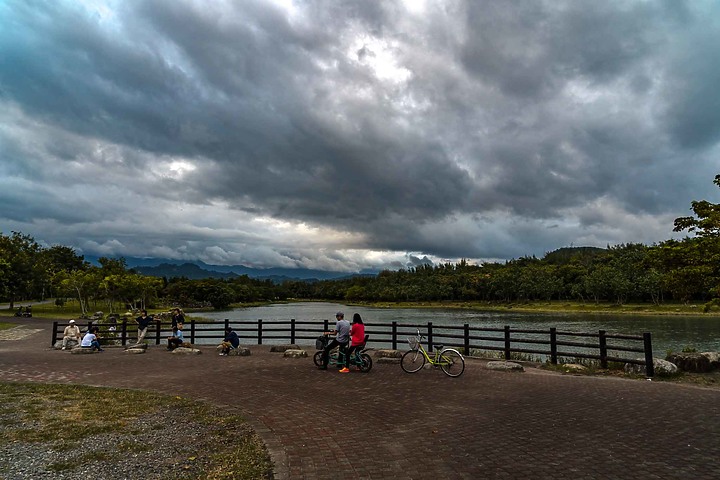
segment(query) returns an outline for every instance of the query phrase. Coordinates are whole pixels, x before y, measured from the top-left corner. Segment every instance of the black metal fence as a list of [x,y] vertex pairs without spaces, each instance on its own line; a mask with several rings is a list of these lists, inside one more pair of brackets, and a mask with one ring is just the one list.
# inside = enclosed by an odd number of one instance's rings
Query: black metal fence
[[[513,329],[509,325],[502,328],[476,327],[467,324],[454,326],[435,325],[431,322],[420,324],[366,323],[366,334],[371,335],[371,344],[395,349],[406,344],[406,339],[415,335],[417,331],[426,337],[429,352],[438,344],[459,348],[467,354],[473,351],[501,351],[505,359],[510,360],[513,353],[545,356],[551,363],[556,364],[563,358],[580,358],[598,360],[602,368],[607,368],[609,362],[615,362],[645,365],[648,378],[654,376],[651,334],[647,331],[641,335],[610,334],[603,330],[593,333],[559,331],[555,328],[543,329]],[[225,327],[232,327],[242,340],[260,344],[267,342],[312,344],[319,334],[330,329],[329,320],[317,321],[279,320],[235,321],[226,320],[221,323],[198,323],[191,321],[184,325],[184,336],[191,343],[204,343],[223,340]],[[101,338],[113,337],[123,346],[136,336],[136,326],[123,321],[113,325],[99,325]],[[159,345],[164,338],[171,335],[170,326],[157,320],[149,325],[146,338]],[[52,346],[62,335],[62,330],[66,325],[55,321],[52,333]],[[89,321],[88,328],[93,324]]]

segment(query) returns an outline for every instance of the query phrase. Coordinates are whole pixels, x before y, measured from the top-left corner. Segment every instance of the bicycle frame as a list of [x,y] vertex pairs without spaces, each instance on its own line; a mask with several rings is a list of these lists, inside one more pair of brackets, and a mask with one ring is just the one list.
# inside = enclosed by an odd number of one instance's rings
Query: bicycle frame
[[401,359],[401,368],[408,373],[413,373],[419,371],[423,367],[426,362],[435,367],[440,367],[446,375],[453,377],[460,376],[464,370],[464,358],[458,351],[452,348],[446,348],[442,345],[437,345],[432,355],[429,354],[422,343],[423,337],[418,329],[415,338],[408,338],[411,349],[404,354]]

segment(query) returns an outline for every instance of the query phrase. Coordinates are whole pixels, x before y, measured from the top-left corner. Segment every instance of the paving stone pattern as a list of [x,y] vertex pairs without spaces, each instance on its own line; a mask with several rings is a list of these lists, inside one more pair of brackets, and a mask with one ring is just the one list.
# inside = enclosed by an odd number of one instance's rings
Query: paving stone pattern
[[147,355],[125,355],[122,349],[107,348],[105,352],[89,356],[77,356],[49,349],[50,325],[35,321],[31,327],[43,331],[20,340],[0,342],[0,376],[2,380],[71,383],[145,389],[193,398],[239,410],[259,433],[270,450],[277,479],[333,479],[341,477],[360,479],[416,479],[439,478],[478,479],[720,479],[720,390],[652,381],[560,375],[529,368],[522,374],[486,370],[482,361],[468,360],[464,375],[454,380],[433,369],[406,375],[397,364],[376,364],[369,374],[317,370],[310,358],[285,358],[282,353],[270,353],[270,346],[251,346],[251,357],[219,357],[213,347],[202,347],[202,356],[173,356],[162,346],[148,348]]

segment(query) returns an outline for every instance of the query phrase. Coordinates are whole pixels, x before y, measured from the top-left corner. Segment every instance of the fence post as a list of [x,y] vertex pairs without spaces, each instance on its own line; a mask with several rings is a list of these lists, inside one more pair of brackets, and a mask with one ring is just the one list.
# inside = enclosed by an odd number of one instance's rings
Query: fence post
[[397,321],[392,321],[392,338],[391,340],[392,344],[392,348],[393,350],[397,350]]
[[54,346],[57,340],[57,336],[58,322],[56,321],[54,322],[53,323],[53,327],[52,334],[51,347],[55,347]]
[[433,326],[432,322],[428,322],[427,331],[428,329],[428,336],[427,334],[428,342],[428,351],[431,352],[433,351]]
[[227,329],[229,328],[229,319],[225,318],[227,319],[224,319],[224,328]]
[[550,354],[551,364],[555,365],[558,363],[557,350],[557,332],[555,327],[550,327]]
[[464,326],[464,354],[467,356],[471,355],[470,354],[470,333],[469,324],[465,323]]
[[290,344],[295,344],[295,320],[293,317],[290,322]]
[[190,323],[190,343],[193,344],[195,343],[195,321],[193,318]]
[[654,365],[652,347],[651,336],[651,332],[644,332],[643,335],[645,356],[646,368],[646,376],[649,378],[654,376]]
[[262,343],[262,319],[258,319],[258,345],[261,345]]
[[510,360],[511,356],[510,347],[511,347],[510,338],[510,326],[506,325],[505,327],[504,325],[504,354],[505,360]]
[[123,319],[121,329],[121,344],[122,346],[126,346],[127,342],[127,319]]
[[607,353],[607,340],[605,334],[606,334],[605,330],[599,330],[599,338],[600,360],[601,368],[606,369],[608,368]]
[[160,345],[161,337],[161,320],[156,320],[156,345]]

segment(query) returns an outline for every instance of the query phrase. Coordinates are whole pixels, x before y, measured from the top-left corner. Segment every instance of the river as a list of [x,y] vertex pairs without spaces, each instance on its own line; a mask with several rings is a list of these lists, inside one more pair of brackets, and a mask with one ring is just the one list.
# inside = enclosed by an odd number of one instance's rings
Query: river
[[547,314],[512,312],[487,312],[471,310],[445,309],[394,309],[344,305],[330,302],[297,302],[201,313],[203,317],[221,321],[227,318],[231,321],[284,320],[294,319],[303,321],[314,320],[320,322],[327,319],[333,324],[336,311],[343,311],[350,321],[353,313],[359,313],[367,323],[389,323],[393,321],[416,324],[432,322],[435,326],[468,324],[472,326],[489,327],[501,327],[507,325],[519,329],[547,329],[555,326],[559,331],[588,332],[596,333],[599,329],[610,333],[638,335],[649,331],[652,335],[653,350],[656,357],[664,357],[667,351],[679,351],[686,347],[691,347],[701,351],[720,351],[720,317],[715,316],[643,315],[573,314]]

